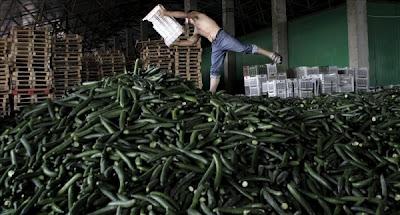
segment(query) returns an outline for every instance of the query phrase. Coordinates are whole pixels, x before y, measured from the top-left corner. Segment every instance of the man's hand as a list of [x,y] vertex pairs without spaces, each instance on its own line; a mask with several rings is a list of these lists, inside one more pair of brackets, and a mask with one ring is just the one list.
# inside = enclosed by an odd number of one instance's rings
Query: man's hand
[[271,57],[271,60],[276,64],[282,64],[283,59],[282,56],[275,52],[274,52]]
[[160,10],[160,15],[163,16],[168,16],[168,12],[164,7],[164,5],[163,7],[160,3],[159,5],[161,9]]

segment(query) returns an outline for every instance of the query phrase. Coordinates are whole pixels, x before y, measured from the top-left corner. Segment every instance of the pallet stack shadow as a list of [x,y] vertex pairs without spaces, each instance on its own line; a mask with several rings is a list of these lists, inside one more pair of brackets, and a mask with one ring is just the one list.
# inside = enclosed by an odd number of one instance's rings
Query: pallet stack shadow
[[31,27],[14,27],[11,32],[11,42],[12,42],[10,54],[11,68],[11,72],[13,103],[13,111],[19,111],[26,106],[53,98],[52,89],[53,78],[51,68],[50,70],[51,47],[52,40],[48,28],[39,28],[35,29]]
[[7,39],[3,38],[0,38],[0,117],[10,116],[9,94],[10,87],[9,84],[9,76],[10,76],[8,63],[7,50]]
[[81,84],[82,78],[81,79],[82,62],[82,39],[79,35],[73,34],[64,34],[54,37],[54,43],[52,62],[54,74],[55,95],[57,98],[61,98],[69,88]]
[[125,58],[123,53],[121,51],[117,50],[112,50],[114,51],[110,51],[100,52],[98,55],[98,59],[100,66],[100,73],[101,78],[104,77],[110,77],[119,74],[124,73],[126,70]]
[[173,50],[172,50],[167,46],[165,44],[163,40],[147,40],[149,41],[144,41],[140,42],[140,59],[142,60],[143,66],[145,69],[149,66],[156,66],[160,68],[162,70],[166,70],[170,72],[172,71],[173,67],[174,59]]
[[[175,75],[181,78],[192,82],[196,87],[200,89],[203,87],[201,69],[202,53],[201,42],[201,38],[196,44],[192,46],[182,47],[174,46],[175,64]],[[192,35],[194,29],[186,27],[185,34],[181,36],[178,40],[185,40],[189,39]]]
[[99,62],[97,60],[94,54],[92,53],[85,53],[83,56],[82,60],[83,64],[82,73],[82,81],[85,82],[93,81],[97,81],[101,80],[101,75]]

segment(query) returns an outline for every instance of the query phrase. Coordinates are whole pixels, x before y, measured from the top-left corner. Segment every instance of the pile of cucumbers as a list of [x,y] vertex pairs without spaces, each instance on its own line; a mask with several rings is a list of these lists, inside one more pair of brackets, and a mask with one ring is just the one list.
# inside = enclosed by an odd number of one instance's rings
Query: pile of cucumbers
[[0,138],[0,214],[193,214],[365,214],[394,214],[400,210],[400,91],[396,89],[367,94],[342,94],[305,99],[248,98],[219,93],[215,95],[196,89],[192,85],[156,68],[141,70],[136,68],[133,74],[123,74],[84,84],[68,92],[62,100],[50,101],[28,108],[21,114],[15,127],[5,130]]

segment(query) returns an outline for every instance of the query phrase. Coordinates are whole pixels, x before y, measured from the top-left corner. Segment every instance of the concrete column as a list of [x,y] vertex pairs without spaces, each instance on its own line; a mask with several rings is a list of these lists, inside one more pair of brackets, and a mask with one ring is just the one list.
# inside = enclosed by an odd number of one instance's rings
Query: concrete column
[[149,25],[147,21],[141,21],[140,26],[140,40],[142,40],[143,41],[148,39],[149,27]]
[[347,0],[347,11],[348,33],[349,61],[349,66],[354,68],[365,67],[369,68],[369,53],[368,34],[367,11],[367,0]]
[[198,9],[197,4],[197,0],[184,0],[184,9],[186,12],[192,10],[196,10]]
[[283,58],[283,60],[282,64],[286,70],[287,68],[288,70],[288,29],[287,24],[286,5],[286,1],[284,0],[271,0],[272,25],[272,39],[273,49],[274,51],[279,53]]
[[[236,65],[236,57],[235,53],[231,52],[228,52],[225,59],[224,70],[224,78],[225,88],[228,93],[234,93],[235,85],[236,79],[235,81],[236,73],[235,75]],[[222,0],[222,6],[223,26],[224,30],[228,33],[233,36],[235,36],[235,19],[234,0]]]

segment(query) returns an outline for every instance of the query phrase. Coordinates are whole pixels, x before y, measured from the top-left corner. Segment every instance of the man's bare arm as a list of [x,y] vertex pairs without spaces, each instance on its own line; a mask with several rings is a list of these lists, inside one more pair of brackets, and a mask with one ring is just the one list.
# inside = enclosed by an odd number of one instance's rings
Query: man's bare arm
[[168,16],[176,18],[185,18],[187,17],[187,13],[186,13],[182,11],[165,11],[164,14],[164,16]]
[[194,45],[198,42],[200,37],[198,36],[200,35],[196,34],[192,36],[187,40],[180,41],[176,41],[173,45],[178,46],[190,46]]
[[169,11],[166,9],[161,5],[160,4],[161,9],[160,12],[161,16],[168,16],[176,18],[187,18],[187,13],[183,11]]

